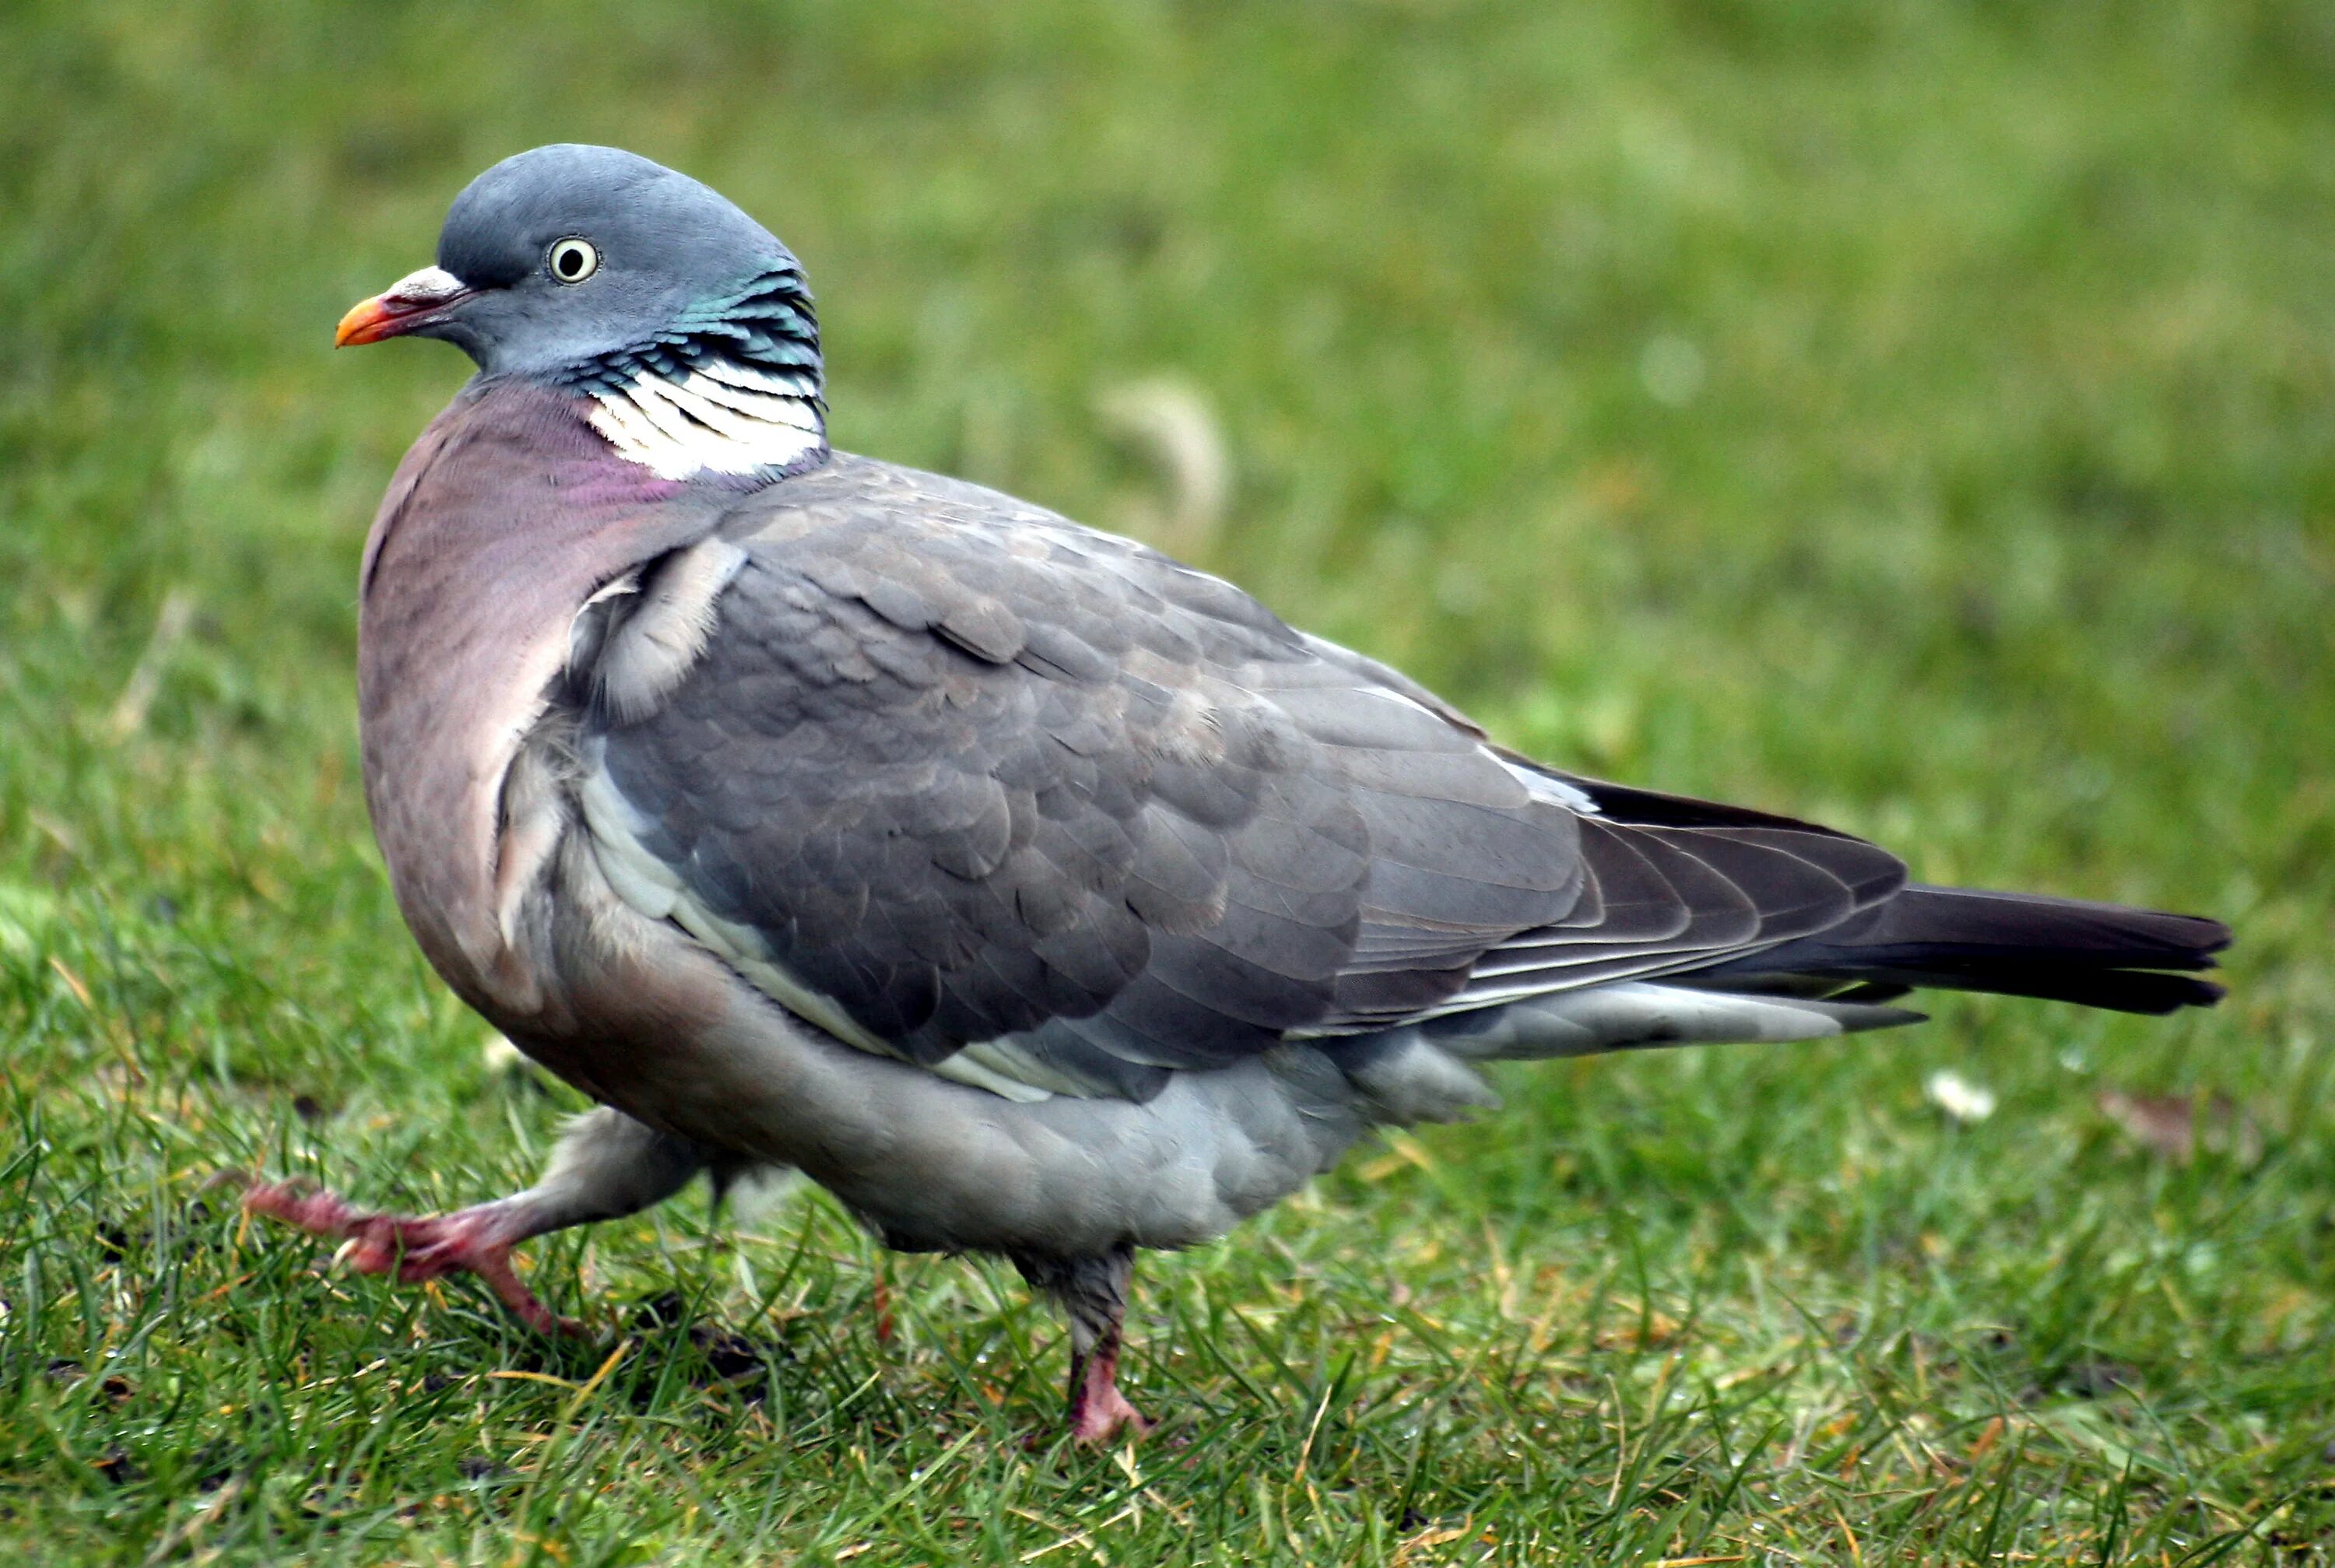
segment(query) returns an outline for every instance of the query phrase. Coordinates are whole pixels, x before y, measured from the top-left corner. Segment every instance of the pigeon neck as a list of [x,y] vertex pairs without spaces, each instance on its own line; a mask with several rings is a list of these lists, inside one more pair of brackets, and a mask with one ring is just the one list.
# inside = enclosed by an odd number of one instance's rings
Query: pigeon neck
[[624,458],[673,481],[708,475],[776,477],[810,465],[827,450],[822,407],[818,398],[783,390],[764,373],[735,360],[709,359],[673,377],[644,371],[617,386],[591,389],[588,421]]
[[672,481],[722,475],[769,480],[817,465],[827,455],[821,363],[815,315],[799,272],[787,266],[759,274],[736,294],[697,309],[651,343],[601,356],[563,379],[592,402],[586,419],[621,457]]

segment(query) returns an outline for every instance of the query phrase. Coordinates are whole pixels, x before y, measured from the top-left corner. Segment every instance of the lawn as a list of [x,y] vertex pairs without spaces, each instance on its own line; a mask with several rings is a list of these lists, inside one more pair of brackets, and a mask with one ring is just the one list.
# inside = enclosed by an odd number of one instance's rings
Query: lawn
[[[2335,12],[2312,0],[1152,4],[421,5],[30,3],[0,14],[0,1557],[35,1563],[2328,1563],[2335,1558]],[[1162,1431],[1099,1455],[1055,1440],[1062,1335],[1001,1264],[884,1257],[819,1193],[761,1193],[716,1219],[702,1195],[530,1249],[537,1288],[605,1328],[598,1343],[539,1343],[467,1283],[409,1292],[331,1271],[312,1244],[241,1221],[218,1172],[304,1173],[394,1206],[460,1205],[526,1181],[576,1098],[511,1063],[424,968],[397,918],[364,820],[352,722],[356,549],[390,468],[468,368],[442,344],[328,353],[339,311],[429,258],[445,203],[495,158],[546,140],[618,141],[708,179],[789,238],[821,295],[838,445],[997,484],[1099,525],[1141,531],[1449,693],[1510,742],[1586,771],[1824,818],[1898,847],[1921,876],[2209,911],[2237,927],[2225,1006],[2166,1021],[1948,998],[1923,1029],[1827,1045],[1661,1052],[1507,1071],[1501,1113],[1390,1139],[1221,1244],[1141,1265],[1129,1376]],[[1957,1121],[1924,1094],[1942,1069],[1995,1097],[1991,1117]]]

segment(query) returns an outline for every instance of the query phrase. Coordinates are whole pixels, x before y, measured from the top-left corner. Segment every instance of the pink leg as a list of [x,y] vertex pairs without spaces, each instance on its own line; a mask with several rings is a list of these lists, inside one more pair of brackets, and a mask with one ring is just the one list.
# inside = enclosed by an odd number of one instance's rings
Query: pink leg
[[875,1316],[874,1331],[878,1345],[888,1345],[894,1337],[895,1326],[892,1299],[883,1257],[880,1253],[877,1260],[871,1288],[871,1303]]
[[1068,1418],[1076,1441],[1098,1446],[1110,1441],[1125,1429],[1140,1437],[1154,1427],[1119,1391],[1115,1379],[1122,1339],[1115,1322],[1099,1340],[1090,1354],[1073,1353]]
[[1069,1257],[1043,1254],[1011,1254],[1012,1260],[1032,1286],[1064,1309],[1071,1331],[1071,1348],[1067,1418],[1072,1437],[1080,1443],[1097,1445],[1109,1442],[1124,1430],[1141,1437],[1153,1427],[1118,1389],[1117,1372],[1122,1344],[1122,1323],[1132,1281],[1133,1246],[1124,1244],[1106,1253]]
[[581,1335],[586,1331],[580,1322],[551,1313],[517,1276],[510,1261],[513,1246],[538,1233],[514,1200],[499,1200],[435,1216],[400,1216],[357,1210],[335,1194],[288,1183],[263,1184],[248,1187],[242,1201],[245,1210],[281,1220],[315,1235],[343,1241],[339,1257],[365,1273],[393,1273],[401,1282],[412,1283],[459,1272],[470,1272],[487,1284],[511,1312],[540,1333]]

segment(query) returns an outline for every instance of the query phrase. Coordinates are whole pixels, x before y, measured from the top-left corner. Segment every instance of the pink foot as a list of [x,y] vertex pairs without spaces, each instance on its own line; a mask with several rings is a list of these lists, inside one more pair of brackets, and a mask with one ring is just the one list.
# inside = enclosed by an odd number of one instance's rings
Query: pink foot
[[401,1282],[411,1283],[468,1271],[484,1282],[513,1313],[542,1334],[584,1335],[582,1323],[551,1313],[516,1275],[511,1262],[512,1246],[528,1238],[523,1218],[506,1202],[490,1202],[438,1216],[400,1216],[357,1210],[335,1194],[288,1183],[262,1183],[247,1189],[243,1208],[283,1221],[317,1236],[343,1241],[337,1258],[364,1273],[393,1274]]
[[1123,1429],[1138,1437],[1151,1432],[1154,1424],[1131,1405],[1116,1387],[1116,1371],[1120,1345],[1115,1331],[1073,1370],[1074,1381],[1068,1417],[1072,1435],[1079,1443],[1099,1446],[1112,1441]]

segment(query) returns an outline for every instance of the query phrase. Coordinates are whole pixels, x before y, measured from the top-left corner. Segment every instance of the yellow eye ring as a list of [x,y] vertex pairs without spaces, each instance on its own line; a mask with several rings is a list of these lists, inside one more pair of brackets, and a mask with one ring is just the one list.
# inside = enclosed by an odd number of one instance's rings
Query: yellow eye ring
[[572,237],[555,241],[547,252],[546,264],[552,276],[559,283],[571,285],[582,282],[596,273],[599,261],[597,251],[588,241]]

